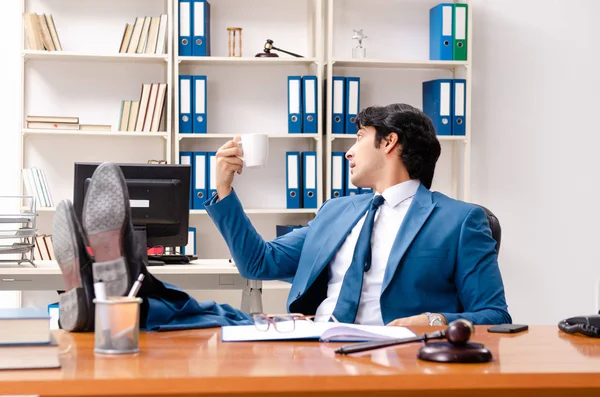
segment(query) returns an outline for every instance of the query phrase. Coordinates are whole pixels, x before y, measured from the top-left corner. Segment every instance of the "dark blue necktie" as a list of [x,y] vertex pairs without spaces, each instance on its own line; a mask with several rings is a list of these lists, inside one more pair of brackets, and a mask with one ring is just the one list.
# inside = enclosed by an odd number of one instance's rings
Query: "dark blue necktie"
[[362,288],[364,272],[368,271],[371,266],[371,239],[375,216],[378,208],[384,201],[383,195],[378,195],[374,197],[359,235],[355,248],[352,262],[344,277],[341,290],[333,314],[338,321],[345,323],[354,323],[357,314]]

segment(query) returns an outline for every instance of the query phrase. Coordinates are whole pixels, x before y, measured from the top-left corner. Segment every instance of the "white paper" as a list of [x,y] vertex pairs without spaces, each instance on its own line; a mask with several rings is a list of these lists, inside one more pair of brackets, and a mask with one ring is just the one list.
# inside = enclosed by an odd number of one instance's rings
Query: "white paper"
[[291,332],[278,332],[271,325],[268,331],[260,331],[254,325],[242,326],[222,326],[222,341],[227,342],[244,341],[299,340],[297,339],[332,341],[369,341],[393,339],[399,338],[414,337],[414,333],[405,327],[387,326],[378,326],[347,324],[342,324],[330,322],[313,322],[302,320],[298,320],[295,324],[295,330]]

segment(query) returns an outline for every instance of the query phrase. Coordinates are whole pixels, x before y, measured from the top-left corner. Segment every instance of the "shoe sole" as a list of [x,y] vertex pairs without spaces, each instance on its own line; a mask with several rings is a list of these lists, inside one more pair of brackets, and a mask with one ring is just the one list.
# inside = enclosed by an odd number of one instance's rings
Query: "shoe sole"
[[125,223],[127,218],[128,200],[127,188],[120,169],[116,164],[108,163],[102,163],[93,173],[91,182],[85,197],[83,209],[83,226],[87,235],[89,244],[93,252],[95,262],[92,269],[95,282],[102,281],[105,285],[106,297],[125,296],[131,281],[127,269],[123,244],[123,238]]
[[53,237],[52,242],[56,259],[62,272],[65,285],[65,292],[59,296],[59,315],[61,327],[68,331],[81,331],[85,326],[90,314],[91,306],[87,303],[86,295],[81,278],[80,263],[76,235],[76,228],[73,222],[74,211],[71,203],[67,201],[61,201],[56,208],[53,224]]

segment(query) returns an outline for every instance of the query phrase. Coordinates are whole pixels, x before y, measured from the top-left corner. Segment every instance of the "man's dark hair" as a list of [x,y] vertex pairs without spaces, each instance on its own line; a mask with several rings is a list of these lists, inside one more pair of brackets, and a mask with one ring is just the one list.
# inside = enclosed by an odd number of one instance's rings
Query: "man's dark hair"
[[384,107],[372,106],[364,109],[357,115],[356,124],[359,129],[363,127],[374,127],[376,131],[375,142],[375,147],[379,147],[383,139],[394,131],[398,136],[398,142],[401,147],[400,158],[406,168],[411,179],[417,179],[430,190],[432,183],[436,164],[441,152],[441,147],[436,135],[434,127],[430,118],[420,110],[406,104],[392,104]]

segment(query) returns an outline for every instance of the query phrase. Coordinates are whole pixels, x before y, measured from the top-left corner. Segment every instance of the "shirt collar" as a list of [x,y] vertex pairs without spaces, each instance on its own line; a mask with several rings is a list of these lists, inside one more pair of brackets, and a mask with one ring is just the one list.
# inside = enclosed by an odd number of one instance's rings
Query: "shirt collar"
[[[420,184],[420,180],[412,179],[390,187],[385,190],[382,194],[385,200],[385,204],[393,208],[403,201],[415,195],[417,191]],[[376,192],[375,195],[380,194]]]

